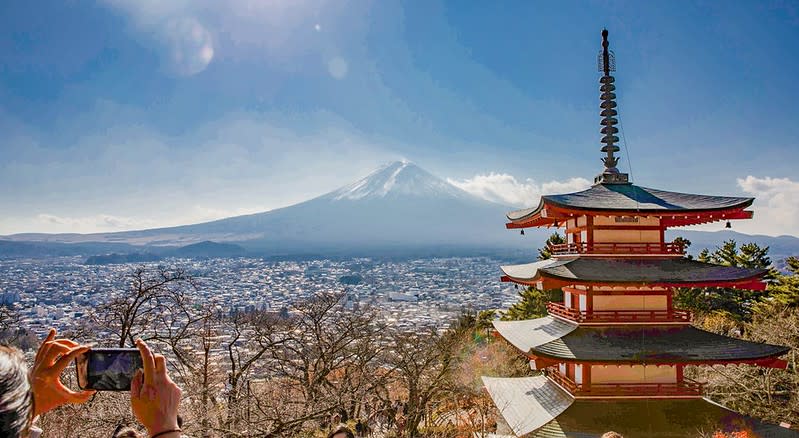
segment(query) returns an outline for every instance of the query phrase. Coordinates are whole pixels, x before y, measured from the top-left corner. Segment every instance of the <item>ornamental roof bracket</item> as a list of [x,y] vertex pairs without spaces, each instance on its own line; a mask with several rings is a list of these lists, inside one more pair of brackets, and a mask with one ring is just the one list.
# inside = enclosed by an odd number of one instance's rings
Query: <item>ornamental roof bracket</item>
[[615,135],[620,131],[616,126],[619,120],[614,117],[618,115],[616,108],[615,79],[610,73],[616,70],[614,53],[609,50],[608,31],[603,28],[602,35],[603,39],[602,44],[603,48],[598,57],[598,71],[604,74],[600,79],[600,88],[601,128],[600,132],[603,136],[600,141],[604,146],[600,149],[607,155],[602,158],[605,168],[601,174],[595,177],[594,184],[622,184],[629,183],[628,174],[622,173],[616,167],[620,158],[613,154],[621,150],[617,144],[620,138]]

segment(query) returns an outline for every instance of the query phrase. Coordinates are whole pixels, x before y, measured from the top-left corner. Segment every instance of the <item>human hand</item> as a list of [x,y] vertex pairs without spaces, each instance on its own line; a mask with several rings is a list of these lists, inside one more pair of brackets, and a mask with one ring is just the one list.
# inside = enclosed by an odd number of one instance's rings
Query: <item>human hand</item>
[[[167,374],[165,357],[159,354],[153,354],[144,341],[137,339],[136,344],[141,354],[144,369],[136,371],[131,386],[131,400],[132,410],[137,419],[145,426],[151,436],[167,431],[175,431],[174,436],[179,436],[179,429],[177,419],[181,394],[181,390],[171,379]],[[165,438],[174,435],[168,434],[162,436]]]
[[37,352],[33,367],[30,372],[30,379],[34,400],[35,416],[45,413],[64,404],[71,403],[77,404],[86,402],[94,393],[94,391],[85,391],[75,392],[65,386],[60,380],[61,373],[77,356],[89,350],[88,346],[83,346],[71,340],[65,339],[55,339],[56,329],[50,329],[49,334]]

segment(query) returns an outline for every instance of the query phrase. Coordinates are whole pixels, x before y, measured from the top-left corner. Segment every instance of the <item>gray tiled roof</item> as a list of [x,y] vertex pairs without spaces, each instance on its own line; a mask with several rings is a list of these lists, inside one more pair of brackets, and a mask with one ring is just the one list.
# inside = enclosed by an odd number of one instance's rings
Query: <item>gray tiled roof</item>
[[545,376],[517,378],[499,378],[482,376],[484,385],[504,419],[517,436],[525,435],[547,424],[568,408],[575,400]]
[[730,410],[705,399],[695,399],[603,400],[578,400],[555,419],[527,436],[533,438],[597,438],[603,433],[611,430],[620,433],[623,437],[677,438],[709,436],[716,431],[731,432],[745,430],[752,432],[754,437],[769,438],[799,438],[799,432],[763,422]]
[[679,438],[709,435],[716,431],[729,432],[745,430],[753,432],[755,437],[768,438],[799,438],[799,432],[763,422],[728,409],[707,399],[667,399],[601,400],[573,399],[544,376],[517,378],[494,378],[483,376],[483,382],[500,413],[516,435],[532,438],[595,438],[612,429],[626,437],[669,438]]
[[577,323],[569,323],[560,319],[547,316],[541,318],[518,321],[493,321],[493,325],[497,331],[503,338],[521,351],[526,352],[535,347],[551,342],[564,336],[577,328]]
[[501,266],[501,270],[509,277],[520,280],[532,280],[539,271],[548,276],[568,280],[631,283],[682,283],[743,280],[756,277],[765,273],[765,270],[723,266],[682,258],[650,259],[602,258],[580,258],[549,260],[519,265]]
[[735,208],[747,208],[755,198],[715,196],[690,194],[665,191],[636,186],[631,184],[597,184],[584,191],[567,194],[542,196],[541,201],[537,207],[514,211],[507,214],[508,219],[512,221],[519,220],[537,213],[543,206],[544,202],[574,209],[658,212],[672,211],[680,212],[716,210]]
[[606,362],[660,363],[686,363],[706,361],[745,360],[780,356],[788,352],[790,348],[742,340],[715,334],[687,325],[638,325],[636,326],[581,326],[561,337],[546,343],[531,347],[532,354],[559,359]]

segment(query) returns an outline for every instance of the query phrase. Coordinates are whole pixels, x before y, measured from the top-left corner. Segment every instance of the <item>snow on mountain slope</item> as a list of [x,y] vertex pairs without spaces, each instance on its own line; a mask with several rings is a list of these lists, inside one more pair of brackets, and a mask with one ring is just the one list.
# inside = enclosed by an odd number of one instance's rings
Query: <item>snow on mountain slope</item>
[[472,195],[433,175],[414,164],[407,161],[396,161],[379,169],[360,180],[321,197],[326,199],[341,200],[345,199],[354,200],[381,198],[388,196],[404,195],[432,197],[451,197],[467,199]]

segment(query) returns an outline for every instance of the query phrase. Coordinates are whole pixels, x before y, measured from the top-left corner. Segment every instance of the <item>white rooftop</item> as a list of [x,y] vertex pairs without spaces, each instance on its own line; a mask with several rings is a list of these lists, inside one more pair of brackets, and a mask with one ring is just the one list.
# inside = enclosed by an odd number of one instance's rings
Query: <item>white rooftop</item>
[[535,431],[554,419],[564,411],[573,403],[574,399],[542,374],[541,376],[518,378],[506,378],[482,377],[483,383],[504,419],[518,437]]

